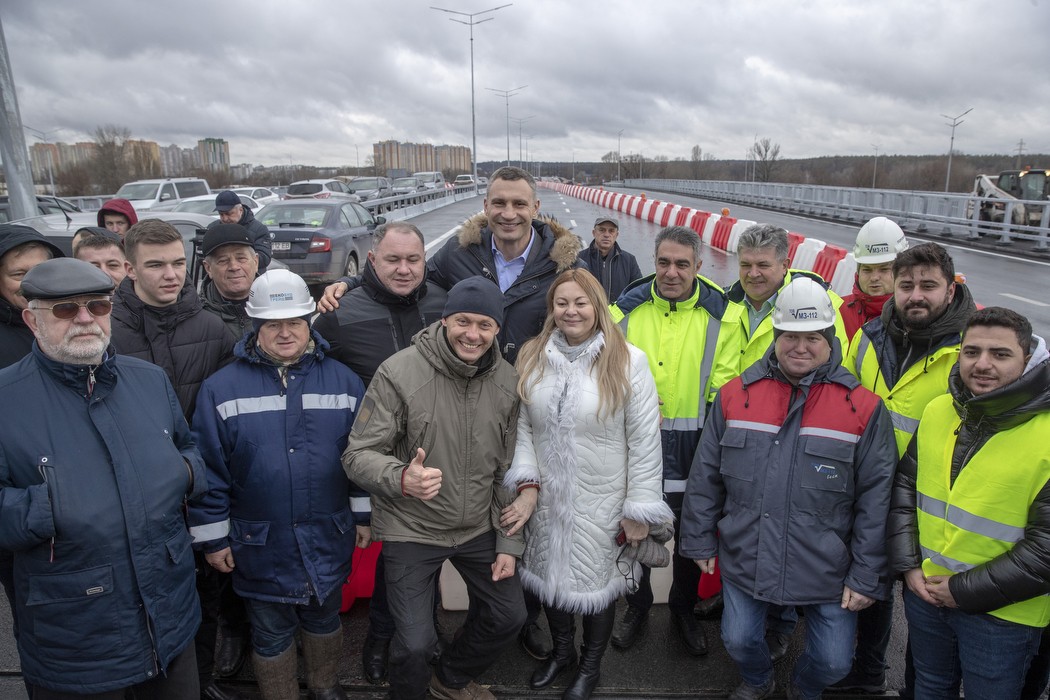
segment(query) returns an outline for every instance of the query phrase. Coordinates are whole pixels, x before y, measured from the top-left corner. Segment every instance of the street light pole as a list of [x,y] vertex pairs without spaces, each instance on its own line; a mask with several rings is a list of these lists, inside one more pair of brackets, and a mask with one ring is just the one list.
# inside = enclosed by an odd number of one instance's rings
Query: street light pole
[[512,120],[517,122],[519,127],[519,167],[523,167],[522,154],[522,126],[524,122],[534,117],[536,115],[530,115],[523,118],[511,118]]
[[504,97],[506,106],[507,144],[507,152],[506,165],[510,167],[510,127],[509,104],[509,98],[518,94],[518,93],[529,86],[524,85],[508,90],[501,90],[490,88],[486,89]]
[[941,116],[951,121],[947,125],[951,127],[951,133],[950,146],[948,154],[948,160],[945,187],[944,191],[947,193],[949,190],[950,177],[952,160],[952,156],[954,148],[954,136],[956,127],[963,122],[962,118],[974,109],[971,108],[955,117],[951,117],[943,114]]
[[477,151],[476,128],[475,96],[473,33],[473,26],[494,19],[489,17],[475,21],[473,17],[493,12],[509,6],[513,3],[490,8],[476,13],[467,13],[431,6],[431,9],[451,14],[467,17],[467,21],[452,18],[448,20],[469,26],[470,50],[471,98],[472,138],[472,170],[475,196],[478,192]]
[[875,144],[871,144],[875,152],[875,156],[873,170],[872,189],[875,189],[876,185],[877,163],[878,159],[879,145]]
[[617,181],[620,181],[621,145],[621,138],[624,130],[620,130],[618,133],[617,158]]

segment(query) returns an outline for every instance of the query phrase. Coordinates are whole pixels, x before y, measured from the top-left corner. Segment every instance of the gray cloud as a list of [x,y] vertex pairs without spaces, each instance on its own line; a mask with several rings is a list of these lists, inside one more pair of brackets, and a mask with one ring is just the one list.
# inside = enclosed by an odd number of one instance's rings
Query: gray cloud
[[[967,153],[1011,153],[1023,137],[1028,152],[1050,152],[1050,82],[1045,79],[1044,38],[1050,19],[1047,1],[970,2],[891,0],[871,4],[813,0],[786,4],[760,0],[660,2],[520,0],[473,29],[479,160],[504,159],[506,152],[506,112],[503,98],[485,89],[529,86],[511,100],[511,117],[533,116],[524,125],[531,153],[547,160],[593,160],[616,148],[616,133],[623,129],[622,151],[687,158],[693,143],[718,157],[741,158],[756,134],[781,144],[783,157],[870,153],[875,142],[883,153],[938,153],[946,151],[949,130],[941,116],[975,108],[957,132],[956,148]],[[472,13],[500,3],[402,0],[379,3],[186,0],[164,4],[119,0],[27,2],[0,0],[0,10],[24,122],[68,142],[88,138],[97,125],[111,123],[129,127],[135,137],[188,146],[206,135],[228,139],[234,162],[350,164],[371,154],[371,143],[385,138],[470,145],[469,29],[428,8],[431,3]],[[512,122],[511,159],[518,157],[517,126]]]

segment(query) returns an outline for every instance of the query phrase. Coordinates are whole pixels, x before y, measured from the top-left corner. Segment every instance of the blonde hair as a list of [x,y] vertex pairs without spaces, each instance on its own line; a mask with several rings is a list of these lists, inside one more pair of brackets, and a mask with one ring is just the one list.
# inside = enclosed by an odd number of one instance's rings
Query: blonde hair
[[540,333],[524,344],[515,363],[520,376],[517,388],[523,402],[528,403],[530,386],[541,379],[545,369],[544,350],[556,327],[553,312],[554,297],[558,287],[567,282],[574,282],[580,286],[595,311],[596,330],[604,334],[604,345],[594,363],[594,368],[599,390],[599,417],[609,417],[623,409],[629,399],[630,390],[628,345],[620,328],[613,320],[608,307],[609,303],[602,286],[589,271],[582,269],[570,269],[561,273],[550,286],[547,295],[547,315]]

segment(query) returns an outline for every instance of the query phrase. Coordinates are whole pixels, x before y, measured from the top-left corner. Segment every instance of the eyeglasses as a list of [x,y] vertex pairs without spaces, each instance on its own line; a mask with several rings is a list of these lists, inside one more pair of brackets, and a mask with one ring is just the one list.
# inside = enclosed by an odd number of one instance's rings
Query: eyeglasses
[[85,307],[92,316],[97,317],[101,317],[107,315],[111,312],[113,304],[109,299],[95,299],[85,302],[61,302],[49,307],[38,306],[32,308],[44,309],[48,309],[53,313],[56,318],[63,320],[71,320],[77,316],[81,307]]

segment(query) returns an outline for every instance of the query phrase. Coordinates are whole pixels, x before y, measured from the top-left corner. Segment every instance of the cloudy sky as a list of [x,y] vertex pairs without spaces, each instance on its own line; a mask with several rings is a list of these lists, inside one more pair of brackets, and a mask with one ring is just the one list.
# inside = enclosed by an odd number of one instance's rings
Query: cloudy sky
[[[532,159],[592,161],[617,148],[617,133],[623,130],[621,153],[688,158],[693,144],[718,158],[741,158],[756,136],[781,144],[781,157],[885,153],[926,154],[947,152],[951,117],[973,108],[956,131],[956,150],[968,153],[1016,153],[1020,139],[1026,153],[1050,153],[1050,82],[1046,39],[1050,23],[1050,0],[877,0],[517,0],[474,28],[478,155],[482,161],[507,157],[506,100],[488,89],[526,88],[510,99],[510,117],[522,117]],[[59,141],[87,140],[100,123],[127,126],[134,137],[188,146],[205,136],[226,138],[234,163],[363,165],[375,141],[392,140],[471,145],[469,29],[428,8],[430,4],[471,13],[498,6],[500,0],[314,0],[165,0],[0,0],[0,12],[23,122]],[[518,125],[511,122],[511,159],[518,160]]]

